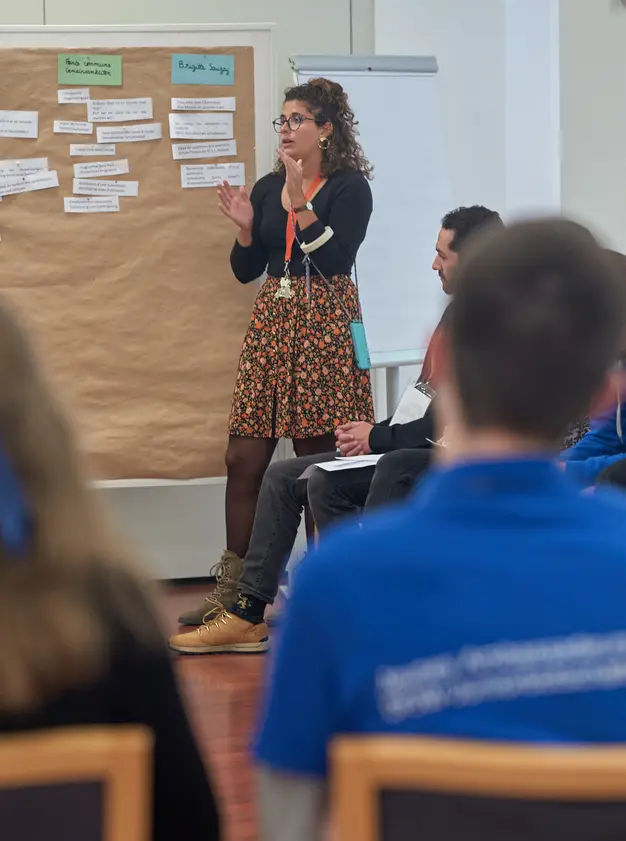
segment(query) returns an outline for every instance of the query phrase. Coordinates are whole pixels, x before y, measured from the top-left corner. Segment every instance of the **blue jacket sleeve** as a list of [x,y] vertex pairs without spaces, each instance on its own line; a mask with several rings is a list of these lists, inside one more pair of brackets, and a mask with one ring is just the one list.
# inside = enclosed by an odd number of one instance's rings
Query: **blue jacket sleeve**
[[577,481],[587,485],[592,485],[601,471],[606,467],[615,462],[626,457],[626,444],[617,432],[617,409],[614,408],[610,413],[592,422],[590,431],[572,448],[562,453],[561,458],[565,463],[566,473]]

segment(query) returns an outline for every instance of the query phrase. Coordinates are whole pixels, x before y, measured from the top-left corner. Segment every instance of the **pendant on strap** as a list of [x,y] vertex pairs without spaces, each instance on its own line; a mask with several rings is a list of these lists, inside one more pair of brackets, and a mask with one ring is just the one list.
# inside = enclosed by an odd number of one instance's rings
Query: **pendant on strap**
[[285,272],[283,276],[280,280],[280,284],[279,288],[275,293],[275,298],[280,299],[289,299],[294,297],[294,292],[292,288],[290,275],[288,265],[285,265]]

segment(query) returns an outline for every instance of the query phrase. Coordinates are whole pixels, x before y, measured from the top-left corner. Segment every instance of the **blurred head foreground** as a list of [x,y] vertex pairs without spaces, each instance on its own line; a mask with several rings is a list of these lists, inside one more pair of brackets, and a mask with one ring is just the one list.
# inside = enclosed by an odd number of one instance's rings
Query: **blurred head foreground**
[[562,219],[518,223],[505,229],[482,232],[465,248],[455,277],[456,297],[444,342],[445,369],[440,394],[441,422],[454,430],[459,446],[464,435],[476,442],[481,433],[517,440],[523,450],[551,447],[572,419],[586,415],[593,401],[610,387],[610,369],[619,355],[625,320],[624,282],[616,263],[584,227]]
[[[121,553],[113,545],[94,506],[94,499],[82,478],[71,427],[59,409],[41,375],[25,335],[2,300],[0,305],[0,713],[29,708],[46,702],[53,695],[89,676],[99,666],[106,639],[105,620],[97,604],[105,597],[125,617],[132,617],[131,607],[120,604],[128,596],[117,595],[117,575],[111,571],[125,568]],[[124,573],[127,584],[130,573]]]

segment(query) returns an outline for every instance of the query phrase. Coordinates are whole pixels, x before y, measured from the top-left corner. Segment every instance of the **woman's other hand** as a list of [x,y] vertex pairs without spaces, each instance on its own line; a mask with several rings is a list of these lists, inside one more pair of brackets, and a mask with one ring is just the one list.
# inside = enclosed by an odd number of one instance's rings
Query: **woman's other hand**
[[249,234],[252,230],[254,211],[248,194],[244,186],[237,189],[233,188],[226,180],[222,185],[218,186],[217,190],[218,198],[218,206],[221,212],[228,218],[243,232]]

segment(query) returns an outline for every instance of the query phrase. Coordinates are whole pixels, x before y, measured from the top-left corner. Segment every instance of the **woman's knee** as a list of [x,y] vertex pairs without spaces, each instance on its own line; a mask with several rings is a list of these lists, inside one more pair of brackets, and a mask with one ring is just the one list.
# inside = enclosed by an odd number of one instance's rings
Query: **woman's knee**
[[233,436],[229,441],[226,451],[225,460],[227,471],[229,477],[244,477],[260,483],[266,470],[272,454],[264,439],[239,439]]
[[237,442],[230,438],[225,454],[225,465],[229,474],[231,474],[239,471],[245,460],[240,447],[238,447]]

